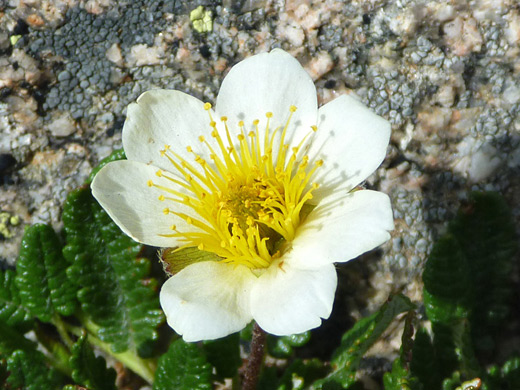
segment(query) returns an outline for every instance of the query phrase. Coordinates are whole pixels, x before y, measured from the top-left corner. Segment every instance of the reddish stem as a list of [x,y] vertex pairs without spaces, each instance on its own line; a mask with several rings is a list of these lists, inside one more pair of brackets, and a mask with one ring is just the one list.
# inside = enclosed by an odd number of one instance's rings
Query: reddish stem
[[266,335],[265,331],[259,327],[255,321],[253,329],[250,354],[244,373],[242,386],[242,390],[255,390],[256,388],[261,367],[264,356],[264,352]]

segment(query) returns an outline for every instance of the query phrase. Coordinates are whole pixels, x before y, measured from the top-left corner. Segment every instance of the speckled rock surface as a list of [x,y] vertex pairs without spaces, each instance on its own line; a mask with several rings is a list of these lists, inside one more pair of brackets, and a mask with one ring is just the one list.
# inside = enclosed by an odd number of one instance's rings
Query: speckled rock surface
[[[353,270],[362,274],[361,280],[368,298],[360,307],[361,311],[378,307],[392,291],[401,291],[418,300],[421,293],[420,273],[434,240],[472,189],[497,190],[506,196],[519,222],[520,209],[515,200],[520,190],[520,11],[515,0],[442,1],[382,0],[339,2],[331,0],[197,0],[193,2],[144,0],[121,2],[106,0],[34,0],[21,2],[9,1],[0,4],[0,84],[0,210],[2,214],[0,236],[0,261],[5,265],[15,262],[24,225],[45,221],[60,229],[60,214],[66,194],[85,180],[91,168],[113,149],[121,146],[121,131],[127,105],[145,91],[154,88],[175,88],[213,102],[222,78],[233,64],[248,56],[282,46],[300,60],[317,83],[320,105],[343,93],[354,92],[372,109],[392,123],[393,133],[386,160],[380,169],[366,181],[366,186],[387,192],[392,197],[396,226],[392,239]],[[201,5],[212,14],[212,31],[199,33],[190,19],[190,11]],[[356,316],[354,303],[349,310]]]

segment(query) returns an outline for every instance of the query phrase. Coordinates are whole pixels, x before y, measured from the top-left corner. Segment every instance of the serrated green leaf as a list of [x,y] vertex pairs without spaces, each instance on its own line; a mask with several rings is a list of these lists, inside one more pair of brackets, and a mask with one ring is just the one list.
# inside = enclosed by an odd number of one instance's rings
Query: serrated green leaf
[[313,386],[317,389],[324,389],[347,388],[356,382],[356,371],[363,356],[370,347],[381,335],[387,328],[397,315],[406,311],[414,310],[414,306],[408,298],[402,295],[394,295],[390,301],[384,304],[380,310],[372,315],[357,322],[352,329],[347,332],[342,338],[341,345],[335,352],[331,361],[333,372],[325,378],[314,383]]
[[216,369],[217,375],[221,378],[232,378],[237,374],[238,368],[242,365],[242,360],[240,356],[240,337],[238,333],[235,333],[220,339],[210,341],[206,341],[202,344],[208,361]]
[[20,299],[18,290],[14,282],[15,278],[15,272],[11,270],[0,271],[0,322],[10,326],[22,327],[25,328],[32,322],[33,318],[27,307],[23,305]]
[[412,360],[410,363],[410,370],[413,376],[417,377],[422,384],[423,384],[424,390],[435,390],[440,389],[443,378],[437,367],[437,361],[431,339],[428,333],[424,329],[420,329],[416,335],[412,350]]
[[156,280],[149,278],[150,260],[138,256],[142,246],[125,235],[93,198],[89,188],[81,188],[70,193],[64,207],[63,218],[67,239],[67,244],[64,249],[64,255],[71,263],[67,273],[69,278],[79,287],[78,299],[85,314],[99,327],[97,335],[101,340],[111,344],[114,352],[119,353],[131,348],[137,350],[143,357],[150,353],[143,348],[149,348],[150,342],[157,339],[156,327],[165,320],[159,306]]
[[31,351],[17,350],[7,359],[7,368],[9,375],[6,381],[9,387],[14,389],[35,390],[46,390],[59,389],[62,387],[61,378],[54,369],[47,367],[42,353],[35,350]]
[[88,178],[86,182],[86,184],[90,184],[93,180],[95,176],[104,166],[110,162],[120,160],[126,159],[126,157],[125,153],[123,149],[118,149],[116,150],[115,150],[108,156],[102,160],[100,162],[92,171]]
[[19,259],[17,263],[16,276],[15,280],[21,301],[30,311],[34,315],[44,322],[50,322],[56,313],[67,316],[73,314],[77,306],[76,295],[76,288],[67,277],[66,270],[68,264],[61,252],[61,244],[59,238],[50,226],[42,224],[37,224],[27,228],[22,241]]
[[384,390],[423,390],[423,386],[416,377],[411,376],[409,372],[403,365],[402,359],[396,359],[393,363],[392,367],[392,371],[385,373],[384,378]]
[[418,378],[414,376],[410,368],[413,345],[412,337],[414,332],[412,322],[415,316],[414,312],[410,310],[405,320],[400,351],[400,355],[393,363],[391,372],[385,373],[383,378],[385,390],[423,390],[423,387]]
[[211,367],[207,362],[203,352],[195,343],[186,343],[182,339],[178,339],[171,344],[169,350],[163,355],[159,359],[158,365],[153,386],[153,390],[169,390],[173,389],[180,390],[209,390],[212,388],[211,371]]
[[509,299],[512,290],[511,279],[511,273],[514,255],[518,248],[514,222],[510,211],[504,199],[500,194],[492,192],[476,192],[471,194],[469,204],[461,208],[457,216],[450,224],[448,230],[458,241],[468,261],[469,273],[473,290],[473,297],[471,309],[471,322],[472,338],[476,348],[483,350],[491,350],[494,345],[493,339],[503,325],[509,311]]
[[470,281],[470,268],[466,257],[459,244],[457,239],[451,235],[445,235],[438,240],[434,246],[427,262],[423,273],[424,291],[424,302],[427,316],[432,322],[450,325],[468,317],[473,293],[473,287]]
[[100,356],[96,357],[87,342],[87,337],[84,333],[72,347],[70,361],[70,365],[72,369],[72,377],[76,383],[80,384],[87,387],[92,390],[115,390],[116,373],[114,369],[107,367],[105,359]]

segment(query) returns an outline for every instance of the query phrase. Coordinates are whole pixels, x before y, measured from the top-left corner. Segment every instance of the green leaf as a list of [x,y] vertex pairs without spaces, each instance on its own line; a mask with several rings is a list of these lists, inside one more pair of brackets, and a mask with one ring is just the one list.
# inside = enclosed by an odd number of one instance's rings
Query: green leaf
[[416,377],[410,375],[410,372],[405,368],[401,359],[396,359],[393,363],[391,372],[385,373],[384,378],[384,390],[422,390],[423,386]]
[[400,355],[393,363],[392,371],[385,373],[384,378],[383,376],[385,390],[423,390],[423,387],[418,378],[413,375],[410,368],[410,364],[412,356],[413,342],[412,338],[414,331],[412,322],[415,317],[415,312],[409,311],[405,321],[402,338],[402,344],[400,350]]
[[282,358],[286,358],[290,357],[293,353],[293,347],[300,347],[306,344],[311,339],[311,332],[309,331],[303,333],[284,336],[279,337],[268,334],[267,337],[267,345],[269,354],[275,357]]
[[17,350],[7,360],[7,368],[9,375],[6,382],[10,388],[16,389],[18,388],[26,390],[47,390],[58,389],[62,387],[61,378],[54,369],[47,367],[42,353],[35,350],[31,351]]
[[424,291],[424,302],[427,316],[432,322],[450,325],[468,317],[470,310],[471,301],[473,294],[473,287],[470,281],[470,268],[466,257],[459,244],[457,239],[451,235],[445,235],[438,240],[434,246],[427,262],[423,273]]
[[15,276],[15,272],[11,270],[0,271],[0,322],[10,326],[22,327],[26,329],[32,320],[33,318],[27,307],[22,304],[20,299],[18,290],[14,282]]
[[412,359],[410,363],[410,370],[413,376],[417,377],[422,384],[423,384],[424,390],[436,390],[440,389],[443,377],[441,376],[437,366],[437,360],[431,339],[425,329],[420,329],[416,335],[412,350]]
[[87,337],[84,333],[73,346],[71,350],[72,354],[70,358],[70,365],[72,369],[72,377],[76,383],[80,384],[92,390],[115,390],[116,373],[114,369],[107,367],[105,359],[100,356],[96,357],[87,342]]
[[5,357],[11,354],[16,350],[20,349],[27,350],[32,350],[36,348],[36,344],[33,342],[25,338],[23,334],[25,330],[22,328],[16,327],[18,328],[11,327],[7,325],[0,321],[0,355]]
[[500,194],[492,192],[476,192],[471,194],[469,203],[459,211],[458,215],[450,224],[448,230],[458,241],[467,259],[472,288],[471,324],[472,338],[476,347],[482,350],[492,349],[494,345],[494,338],[500,331],[509,313],[509,300],[512,290],[511,274],[513,262],[513,257],[518,248],[518,241],[516,237],[515,227],[512,215],[504,199]]
[[485,390],[513,390],[520,389],[520,358],[519,356],[511,358],[505,362],[503,366],[500,368],[495,365],[489,368],[487,377],[485,380],[483,388]]
[[120,160],[126,159],[126,157],[125,153],[123,149],[118,149],[113,151],[110,155],[103,159],[98,165],[98,166],[93,169],[86,182],[86,184],[90,184],[93,180],[95,176],[104,166],[110,162]]
[[138,255],[142,246],[125,235],[93,198],[88,188],[81,188],[70,193],[64,206],[63,217],[67,240],[67,244],[64,249],[64,255],[72,264],[68,270],[68,277],[79,287],[78,296],[83,312],[98,326],[97,335],[101,340],[110,344],[114,352],[121,353],[128,349],[137,350],[141,356],[149,355],[151,342],[157,339],[156,327],[164,321],[163,313],[159,308],[156,280],[149,278],[150,261]]
[[318,359],[305,360],[295,359],[285,371],[277,387],[277,390],[302,390],[308,387],[308,385],[322,377],[326,374],[326,370],[322,362]]
[[333,372],[325,378],[314,383],[315,389],[328,389],[347,388],[356,382],[356,371],[363,356],[366,352],[387,328],[397,315],[406,311],[414,310],[414,306],[407,297],[400,295],[395,295],[377,312],[370,316],[360,320],[342,338],[341,345],[335,352],[331,362]]
[[15,282],[18,288],[21,302],[29,309],[32,314],[44,322],[50,322],[56,313],[67,316],[73,314],[77,306],[76,295],[76,287],[67,279],[66,270],[68,265],[61,252],[61,244],[59,238],[50,226],[42,224],[36,224],[26,229],[21,245],[19,258],[17,265]]
[[207,362],[203,352],[195,343],[186,343],[182,339],[178,339],[171,344],[169,350],[163,355],[159,359],[158,365],[153,386],[153,390],[208,390],[212,389],[211,371],[211,367]]
[[202,344],[208,361],[212,366],[216,368],[217,375],[221,378],[232,378],[237,374],[238,368],[242,365],[242,360],[240,356],[240,350],[239,346],[240,338],[239,333],[235,333],[223,338],[210,341],[206,341]]

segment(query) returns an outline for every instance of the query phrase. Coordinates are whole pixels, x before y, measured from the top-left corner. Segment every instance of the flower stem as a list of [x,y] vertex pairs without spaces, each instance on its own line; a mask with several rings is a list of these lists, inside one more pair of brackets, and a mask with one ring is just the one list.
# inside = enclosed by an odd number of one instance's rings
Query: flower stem
[[257,385],[259,375],[264,356],[266,334],[264,330],[260,328],[258,324],[255,321],[253,329],[250,354],[249,359],[245,368],[243,379],[242,390],[255,390]]

